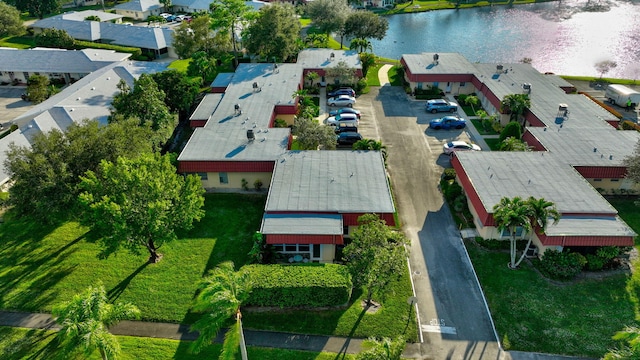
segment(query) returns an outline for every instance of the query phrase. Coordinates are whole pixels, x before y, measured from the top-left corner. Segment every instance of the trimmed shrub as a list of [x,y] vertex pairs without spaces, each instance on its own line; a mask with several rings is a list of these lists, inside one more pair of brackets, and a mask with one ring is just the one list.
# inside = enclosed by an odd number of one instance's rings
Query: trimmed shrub
[[587,261],[586,268],[591,271],[595,271],[602,270],[606,262],[604,259],[596,255],[590,254],[586,254],[585,257]]
[[116,52],[131,53],[134,57],[139,56],[143,53],[140,48],[132,47],[119,46],[119,45],[106,44],[75,40],[75,48],[78,49],[91,48],[111,50],[118,51]]
[[285,120],[278,118],[276,118],[274,122],[274,126],[277,128],[286,128],[287,126],[287,124]]
[[596,255],[601,258],[607,262],[612,260],[617,257],[620,253],[620,248],[616,246],[602,246],[604,247],[600,247],[596,252]]
[[336,264],[298,264],[294,265],[246,265],[240,270],[248,273],[248,277],[253,289],[245,305],[254,306],[277,307],[283,308],[292,307],[321,307],[342,305],[347,304],[351,296],[352,286],[351,278],[345,266]]
[[456,182],[454,182],[447,185],[443,190],[444,195],[448,202],[451,203],[457,198],[463,194],[463,190],[461,186]]
[[451,168],[446,168],[443,173],[443,179],[446,180],[451,180],[455,179],[456,175],[456,173],[455,169]]
[[522,132],[521,125],[517,122],[509,122],[509,123],[505,125],[504,129],[501,132],[499,136],[499,141],[502,142],[507,138],[509,137],[513,137],[519,140],[520,140],[522,136]]
[[539,270],[552,279],[564,280],[568,280],[572,279],[580,273],[582,269],[587,263],[587,259],[581,254],[574,252],[561,252],[553,250],[546,250],[539,262]]

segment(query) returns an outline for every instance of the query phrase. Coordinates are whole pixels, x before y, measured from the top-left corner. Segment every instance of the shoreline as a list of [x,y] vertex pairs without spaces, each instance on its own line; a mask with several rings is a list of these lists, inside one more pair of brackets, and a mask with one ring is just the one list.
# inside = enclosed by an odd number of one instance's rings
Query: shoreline
[[396,4],[392,9],[376,8],[369,8],[370,11],[382,16],[400,14],[407,14],[432,11],[441,10],[449,10],[466,9],[480,7],[507,6],[533,4],[538,3],[554,2],[558,0],[511,0],[495,2],[489,1],[477,1],[473,3],[460,3],[463,1],[459,0],[454,2],[444,1],[412,1],[401,4]]

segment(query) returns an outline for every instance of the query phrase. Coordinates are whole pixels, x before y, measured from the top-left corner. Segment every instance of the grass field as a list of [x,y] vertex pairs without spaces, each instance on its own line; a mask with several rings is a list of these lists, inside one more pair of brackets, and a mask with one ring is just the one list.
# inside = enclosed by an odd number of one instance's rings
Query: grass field
[[11,37],[0,38],[0,47],[6,47],[20,49],[26,49],[30,48],[35,47],[35,42],[33,37],[29,36],[9,36]]
[[[206,216],[190,231],[179,234],[179,239],[159,249],[165,255],[159,264],[147,264],[148,253],[137,255],[121,252],[106,259],[98,259],[99,246],[95,242],[95,235],[75,222],[67,222],[55,227],[46,227],[28,220],[7,220],[0,227],[0,238],[7,239],[0,244],[0,308],[7,310],[38,311],[48,312],[54,304],[68,300],[76,293],[93,284],[103,283],[112,301],[130,302],[139,307],[144,320],[192,323],[197,315],[189,311],[201,277],[222,261],[232,260],[238,268],[248,262],[248,253],[252,245],[252,235],[260,226],[265,200],[264,195],[207,194],[205,204]],[[412,293],[407,273],[404,278],[388,291],[381,310],[374,315],[362,315],[359,299],[346,309],[317,312],[306,311],[246,314],[244,321],[246,328],[301,332],[317,334],[363,337],[374,336],[394,336],[405,331],[409,339],[416,340],[416,327],[413,315],[409,316],[406,300]]]
[[[221,344],[213,344],[205,348],[198,354],[189,353],[190,342],[164,339],[117,336],[121,349],[120,360],[160,360],[167,359],[182,360],[217,359],[221,350]],[[23,359],[42,360],[51,358],[52,353],[55,349],[55,332],[42,330],[34,330],[19,328],[0,327],[0,358],[4,360],[16,360]],[[247,351],[249,359],[274,360],[332,360],[337,358],[337,354],[253,347],[248,347]],[[96,353],[88,359],[99,360],[100,356]],[[355,356],[345,355],[344,360],[353,360]]]

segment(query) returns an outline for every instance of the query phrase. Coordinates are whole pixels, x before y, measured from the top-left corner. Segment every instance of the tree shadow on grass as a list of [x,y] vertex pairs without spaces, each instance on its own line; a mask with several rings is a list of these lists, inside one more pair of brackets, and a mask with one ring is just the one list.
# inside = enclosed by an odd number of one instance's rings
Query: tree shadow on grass
[[111,289],[107,291],[107,296],[110,302],[115,302],[127,288],[132,280],[149,265],[149,262],[147,261],[140,266],[133,272],[119,283]]
[[[51,359],[57,348],[57,343],[54,332],[36,329],[32,329],[27,331],[22,337],[4,347],[0,355],[0,359],[7,360],[40,359]],[[0,328],[0,337],[5,338],[11,336],[13,330],[8,327],[4,328]],[[42,342],[48,343],[42,347]],[[35,353],[33,349],[38,349]]]
[[345,359],[350,342],[350,341],[355,333],[357,328],[367,312],[368,307],[364,307],[360,313],[345,342],[335,358],[335,360],[341,360]]

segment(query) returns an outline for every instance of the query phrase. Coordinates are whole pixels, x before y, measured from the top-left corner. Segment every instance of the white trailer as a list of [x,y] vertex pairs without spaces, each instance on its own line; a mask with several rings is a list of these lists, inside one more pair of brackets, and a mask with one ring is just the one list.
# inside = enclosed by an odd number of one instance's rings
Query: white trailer
[[625,107],[630,99],[633,108],[640,104],[640,92],[623,85],[613,84],[607,87],[605,91],[605,96],[612,104],[616,104],[620,106]]

